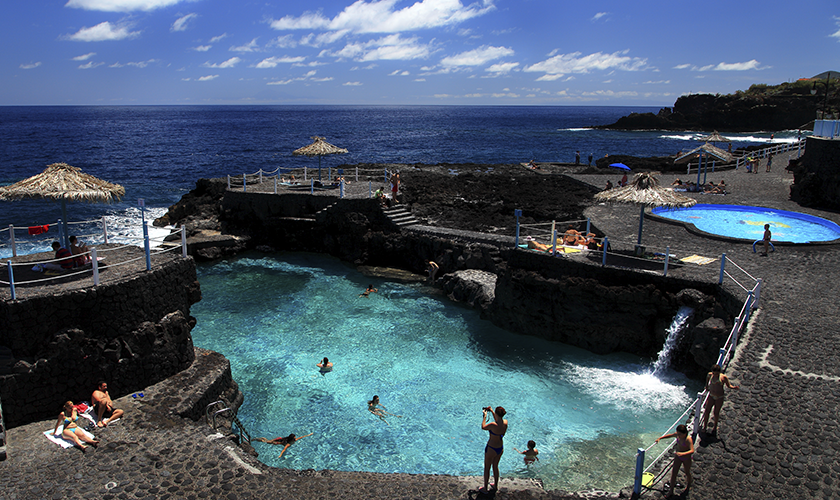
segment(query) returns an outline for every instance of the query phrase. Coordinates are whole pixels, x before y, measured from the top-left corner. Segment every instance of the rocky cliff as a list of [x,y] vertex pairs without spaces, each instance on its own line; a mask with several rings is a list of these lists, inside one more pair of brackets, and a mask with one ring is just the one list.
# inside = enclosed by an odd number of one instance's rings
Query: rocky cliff
[[840,163],[840,141],[817,137],[808,137],[806,144],[805,153],[801,158],[791,161],[787,169],[794,173],[794,182],[791,188],[791,199],[805,206],[833,209],[840,209],[840,171],[838,167]]

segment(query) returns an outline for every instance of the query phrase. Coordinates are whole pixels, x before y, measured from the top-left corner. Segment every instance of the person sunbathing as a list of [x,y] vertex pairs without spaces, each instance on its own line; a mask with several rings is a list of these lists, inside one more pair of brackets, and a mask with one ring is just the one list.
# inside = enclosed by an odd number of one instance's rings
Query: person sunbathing
[[530,249],[547,252],[551,252],[551,246],[537,242],[536,240],[527,240],[527,247]]
[[581,233],[570,226],[564,234],[563,240],[563,244],[573,246],[577,245],[578,238],[581,236]]
[[74,263],[76,267],[82,266],[91,262],[91,258],[88,253],[89,249],[84,242],[80,243],[75,235],[69,237],[71,255],[74,255]]
[[63,425],[61,437],[72,442],[85,453],[87,447],[82,442],[88,443],[95,448],[99,446],[99,441],[90,438],[87,434],[77,423],[79,415],[71,400],[64,403],[63,409],[58,418],[53,434],[55,435],[58,431],[59,426]]

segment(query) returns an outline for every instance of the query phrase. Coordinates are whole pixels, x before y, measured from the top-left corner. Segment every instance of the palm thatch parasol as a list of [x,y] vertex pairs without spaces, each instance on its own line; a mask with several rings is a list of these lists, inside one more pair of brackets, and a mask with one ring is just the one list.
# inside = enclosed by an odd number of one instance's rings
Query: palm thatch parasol
[[716,143],[717,142],[733,142],[728,138],[721,136],[715,129],[711,135],[707,136],[699,137],[698,140],[700,141]]
[[603,191],[593,196],[596,201],[615,203],[628,203],[641,205],[637,245],[641,245],[644,211],[646,207],[658,207],[663,206],[671,208],[688,207],[695,205],[696,200],[678,193],[669,188],[661,187],[655,173],[648,173],[644,172],[635,174],[633,180],[626,186]]
[[319,181],[320,179],[321,157],[327,155],[348,153],[348,149],[340,148],[338,147],[326,142],[324,137],[314,136],[310,138],[314,140],[313,143],[293,151],[293,155],[306,156],[317,156],[319,159]]
[[107,202],[118,201],[125,193],[124,187],[100,179],[88,174],[83,173],[79,168],[71,166],[65,163],[57,163],[49,165],[42,173],[8,186],[0,187],[0,201],[14,201],[24,199],[41,199],[45,198],[62,201],[62,217],[65,248],[69,248],[68,238],[66,201]]

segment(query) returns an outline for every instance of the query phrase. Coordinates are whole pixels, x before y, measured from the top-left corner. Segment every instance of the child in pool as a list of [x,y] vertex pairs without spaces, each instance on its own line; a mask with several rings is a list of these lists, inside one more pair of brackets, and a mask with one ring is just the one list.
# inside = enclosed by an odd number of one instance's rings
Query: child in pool
[[524,455],[524,461],[525,465],[530,465],[539,460],[537,455],[539,454],[538,450],[535,448],[536,444],[532,439],[527,442],[527,450],[521,451],[514,447],[514,450],[523,455]]

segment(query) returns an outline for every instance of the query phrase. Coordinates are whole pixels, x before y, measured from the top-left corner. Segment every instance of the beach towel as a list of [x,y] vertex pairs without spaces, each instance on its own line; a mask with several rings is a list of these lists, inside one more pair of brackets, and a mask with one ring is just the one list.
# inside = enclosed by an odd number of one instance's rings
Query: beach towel
[[49,225],[40,225],[36,226],[32,226],[28,227],[28,234],[31,235],[37,235],[42,234],[48,232],[49,228]]
[[695,254],[684,258],[679,260],[683,262],[692,263],[700,265],[705,265],[713,262],[717,260],[717,258],[703,257]]
[[[73,442],[68,440],[63,437],[63,424],[59,428],[58,434],[54,436],[52,429],[43,432],[44,436],[51,441],[65,449],[75,446]],[[86,430],[82,429],[83,432],[91,439],[95,439],[95,436]]]

